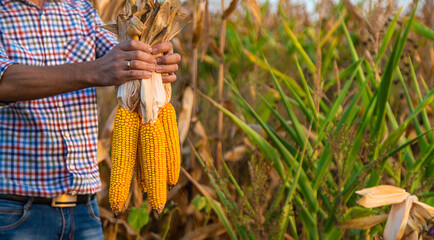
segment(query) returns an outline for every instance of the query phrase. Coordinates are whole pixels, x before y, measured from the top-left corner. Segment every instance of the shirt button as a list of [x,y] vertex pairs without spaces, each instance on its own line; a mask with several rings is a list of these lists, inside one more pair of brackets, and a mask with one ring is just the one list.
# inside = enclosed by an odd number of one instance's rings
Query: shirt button
[[67,138],[71,137],[70,136],[69,132],[65,132],[67,133],[64,133],[64,137]]
[[57,105],[59,107],[63,107],[63,103],[62,102],[58,102]]

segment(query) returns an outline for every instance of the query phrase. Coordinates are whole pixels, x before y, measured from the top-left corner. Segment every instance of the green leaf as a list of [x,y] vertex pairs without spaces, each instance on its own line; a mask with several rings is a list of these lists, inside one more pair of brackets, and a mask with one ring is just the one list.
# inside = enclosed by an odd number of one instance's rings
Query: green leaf
[[140,231],[140,229],[148,223],[149,219],[149,214],[147,210],[148,206],[146,203],[143,203],[142,207],[140,208],[132,207],[128,217],[128,222],[131,226],[136,232]]
[[329,113],[326,118],[325,122],[322,127],[318,135],[318,142],[322,141],[322,140],[324,136],[327,125],[336,117],[339,107],[341,107],[344,100],[352,84],[353,80],[357,73],[357,71],[360,66],[363,60],[359,60],[359,61],[350,66],[349,68],[353,69],[353,71],[352,75],[346,83],[341,93],[335,101],[332,106]]
[[412,28],[414,32],[431,40],[432,41],[434,41],[434,31],[429,28],[425,25],[416,19],[414,19],[414,21],[412,25]]
[[383,39],[382,44],[378,52],[376,60],[376,67],[383,55],[386,51],[389,46],[390,42],[394,32],[398,18],[399,17],[402,10],[402,8],[401,7],[390,24]]
[[253,129],[247,124],[220,104],[219,104],[209,97],[202,93],[198,91],[198,92],[203,98],[211,103],[221,111],[228,117],[244,132],[248,135],[250,139],[262,152],[266,157],[270,159],[273,165],[281,178],[284,179],[285,175],[285,171],[282,162],[278,157],[277,151],[261,136]]
[[302,58],[311,72],[315,74],[317,70],[315,65],[310,58],[306,52],[303,48],[295,35],[292,31],[289,26],[285,20],[283,20],[283,25],[286,32],[294,44],[298,52],[301,54]]
[[408,35],[413,21],[416,9],[415,8],[410,19],[402,37],[397,39],[390,58],[387,63],[384,75],[382,77],[379,89],[378,100],[376,106],[376,115],[377,119],[375,124],[374,131],[372,131],[371,139],[373,139],[374,133],[375,133],[378,139],[382,137],[379,133],[384,121],[385,115],[385,111],[388,100],[391,85],[392,81],[395,71],[403,52],[404,46],[407,40]]
[[191,201],[191,204],[195,207],[196,211],[200,211],[204,208],[206,207],[206,203],[207,203],[205,198],[199,195],[195,195],[197,196]]

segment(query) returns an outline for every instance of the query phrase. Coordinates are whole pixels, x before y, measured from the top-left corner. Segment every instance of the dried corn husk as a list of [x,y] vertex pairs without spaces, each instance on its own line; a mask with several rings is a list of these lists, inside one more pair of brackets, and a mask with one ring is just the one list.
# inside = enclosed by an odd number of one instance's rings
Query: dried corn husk
[[384,231],[383,235],[386,240],[399,240],[403,236],[407,223],[409,216],[410,209],[412,208],[413,201],[417,201],[417,197],[413,196],[410,196],[402,202],[398,204],[393,204],[390,212],[388,218]]
[[[127,41],[133,39],[137,39],[143,30],[144,25],[137,16],[130,17],[132,13],[131,9],[131,5],[129,1],[127,1],[121,13],[117,17],[116,22],[112,21],[100,27],[107,29],[112,32],[118,36],[118,41],[119,43]],[[133,112],[139,100],[140,80],[135,80],[133,81],[129,81],[117,87],[117,98],[119,103],[122,107]]]
[[[405,234],[405,239],[417,239],[418,234],[419,232],[428,231],[430,226],[434,223],[434,208],[424,203],[418,201],[417,197],[408,193],[403,189],[397,187],[384,185],[363,189],[355,192],[363,196],[357,203],[368,208],[385,206],[386,205],[393,204],[390,212],[387,217],[387,222],[383,234],[385,240],[397,240],[402,239]],[[380,214],[378,219],[374,218],[373,220],[379,220],[374,222],[365,221],[373,216],[364,218],[350,220],[343,223],[339,223],[337,227],[349,228],[367,229],[380,223],[382,218]]]
[[[125,5],[117,17],[116,22],[112,21],[102,27],[116,34],[119,42],[135,39],[140,40],[152,46],[162,42],[170,40],[178,34],[186,23],[187,13],[179,11],[180,0],[167,0],[161,6],[159,1],[150,0],[146,1],[138,0],[126,0]],[[172,92],[170,84],[163,84],[161,74],[153,72],[151,79],[144,79],[127,82],[117,87],[117,96],[119,104],[123,107],[134,112],[136,107],[140,100],[140,108],[144,123],[154,123],[157,118],[160,109],[170,102]]]
[[388,215],[387,214],[383,214],[381,215],[377,215],[359,218],[353,219],[343,222],[337,224],[337,227],[340,228],[348,229],[350,228],[361,229],[365,230],[370,228],[380,223],[385,221],[388,217]]
[[[141,40],[152,46],[162,42],[171,40],[181,29],[185,22],[183,20],[186,14],[180,13],[178,11],[180,4],[180,0],[168,0],[160,6],[159,2],[155,2],[151,0],[147,2],[146,9],[149,9],[145,17],[142,17],[142,22],[144,19],[144,26]],[[154,123],[157,119],[159,110],[170,102],[172,90],[170,84],[163,84],[161,73],[153,73],[151,80],[141,80],[141,109],[143,117],[145,123]]]

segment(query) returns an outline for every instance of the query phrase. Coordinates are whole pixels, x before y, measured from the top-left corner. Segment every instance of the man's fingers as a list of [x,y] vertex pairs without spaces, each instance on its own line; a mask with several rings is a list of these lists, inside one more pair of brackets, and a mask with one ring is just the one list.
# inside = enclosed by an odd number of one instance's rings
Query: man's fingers
[[177,53],[175,54],[171,53],[173,54],[169,54],[161,56],[156,58],[158,64],[170,65],[171,64],[176,64],[181,61],[181,56],[178,54]]
[[136,51],[131,51],[125,52],[125,60],[138,60],[152,64],[156,64],[157,62],[155,58],[150,54],[141,51],[135,50]]
[[175,74],[170,74],[168,75],[162,75],[162,79],[163,83],[171,83],[175,81],[176,81],[177,77]]
[[138,60],[131,60],[130,63],[130,68],[128,68],[128,64],[124,64],[126,65],[126,70],[144,70],[149,71],[151,72],[156,70],[156,65],[154,64],[152,64]]
[[142,51],[151,54],[152,52],[152,47],[145,43],[140,41],[135,40],[131,40],[129,41],[123,42],[117,45],[121,50],[126,51]]
[[178,65],[176,64],[173,64],[169,65],[157,65],[156,70],[156,72],[161,73],[173,73],[177,71],[178,69]]
[[167,41],[155,45],[152,50],[152,54],[154,55],[162,53],[170,52],[173,48],[173,46],[171,42]]
[[148,79],[152,77],[152,73],[150,71],[136,70],[127,70],[122,72],[120,76],[120,79],[127,81],[131,80],[144,79]]

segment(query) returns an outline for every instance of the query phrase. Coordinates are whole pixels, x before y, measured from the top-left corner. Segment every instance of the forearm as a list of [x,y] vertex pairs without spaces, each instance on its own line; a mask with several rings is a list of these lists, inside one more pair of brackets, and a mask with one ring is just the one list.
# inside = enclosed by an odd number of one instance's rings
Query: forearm
[[80,63],[41,67],[39,66],[27,66],[15,64],[10,66],[4,73],[0,81],[0,101],[21,101],[39,99],[63,93],[74,91],[92,86],[94,75],[93,64],[91,61],[86,63]]
[[[119,85],[131,80],[151,78],[153,71],[164,73],[172,73],[178,70],[177,64],[181,59],[179,54],[171,54],[159,57],[160,65],[156,66],[157,61],[152,55],[167,52],[172,52],[172,46],[170,42],[165,42],[155,46],[156,51],[152,53],[152,48],[148,45],[139,41],[128,41],[120,44],[115,47],[104,56],[93,61],[81,63],[77,63],[54,66],[41,67],[37,66],[27,66],[15,64],[8,67],[0,80],[0,102],[6,102],[32,100],[43,98],[94,86],[106,86]],[[163,81],[170,82],[176,80],[176,76],[172,74],[163,77]]]

